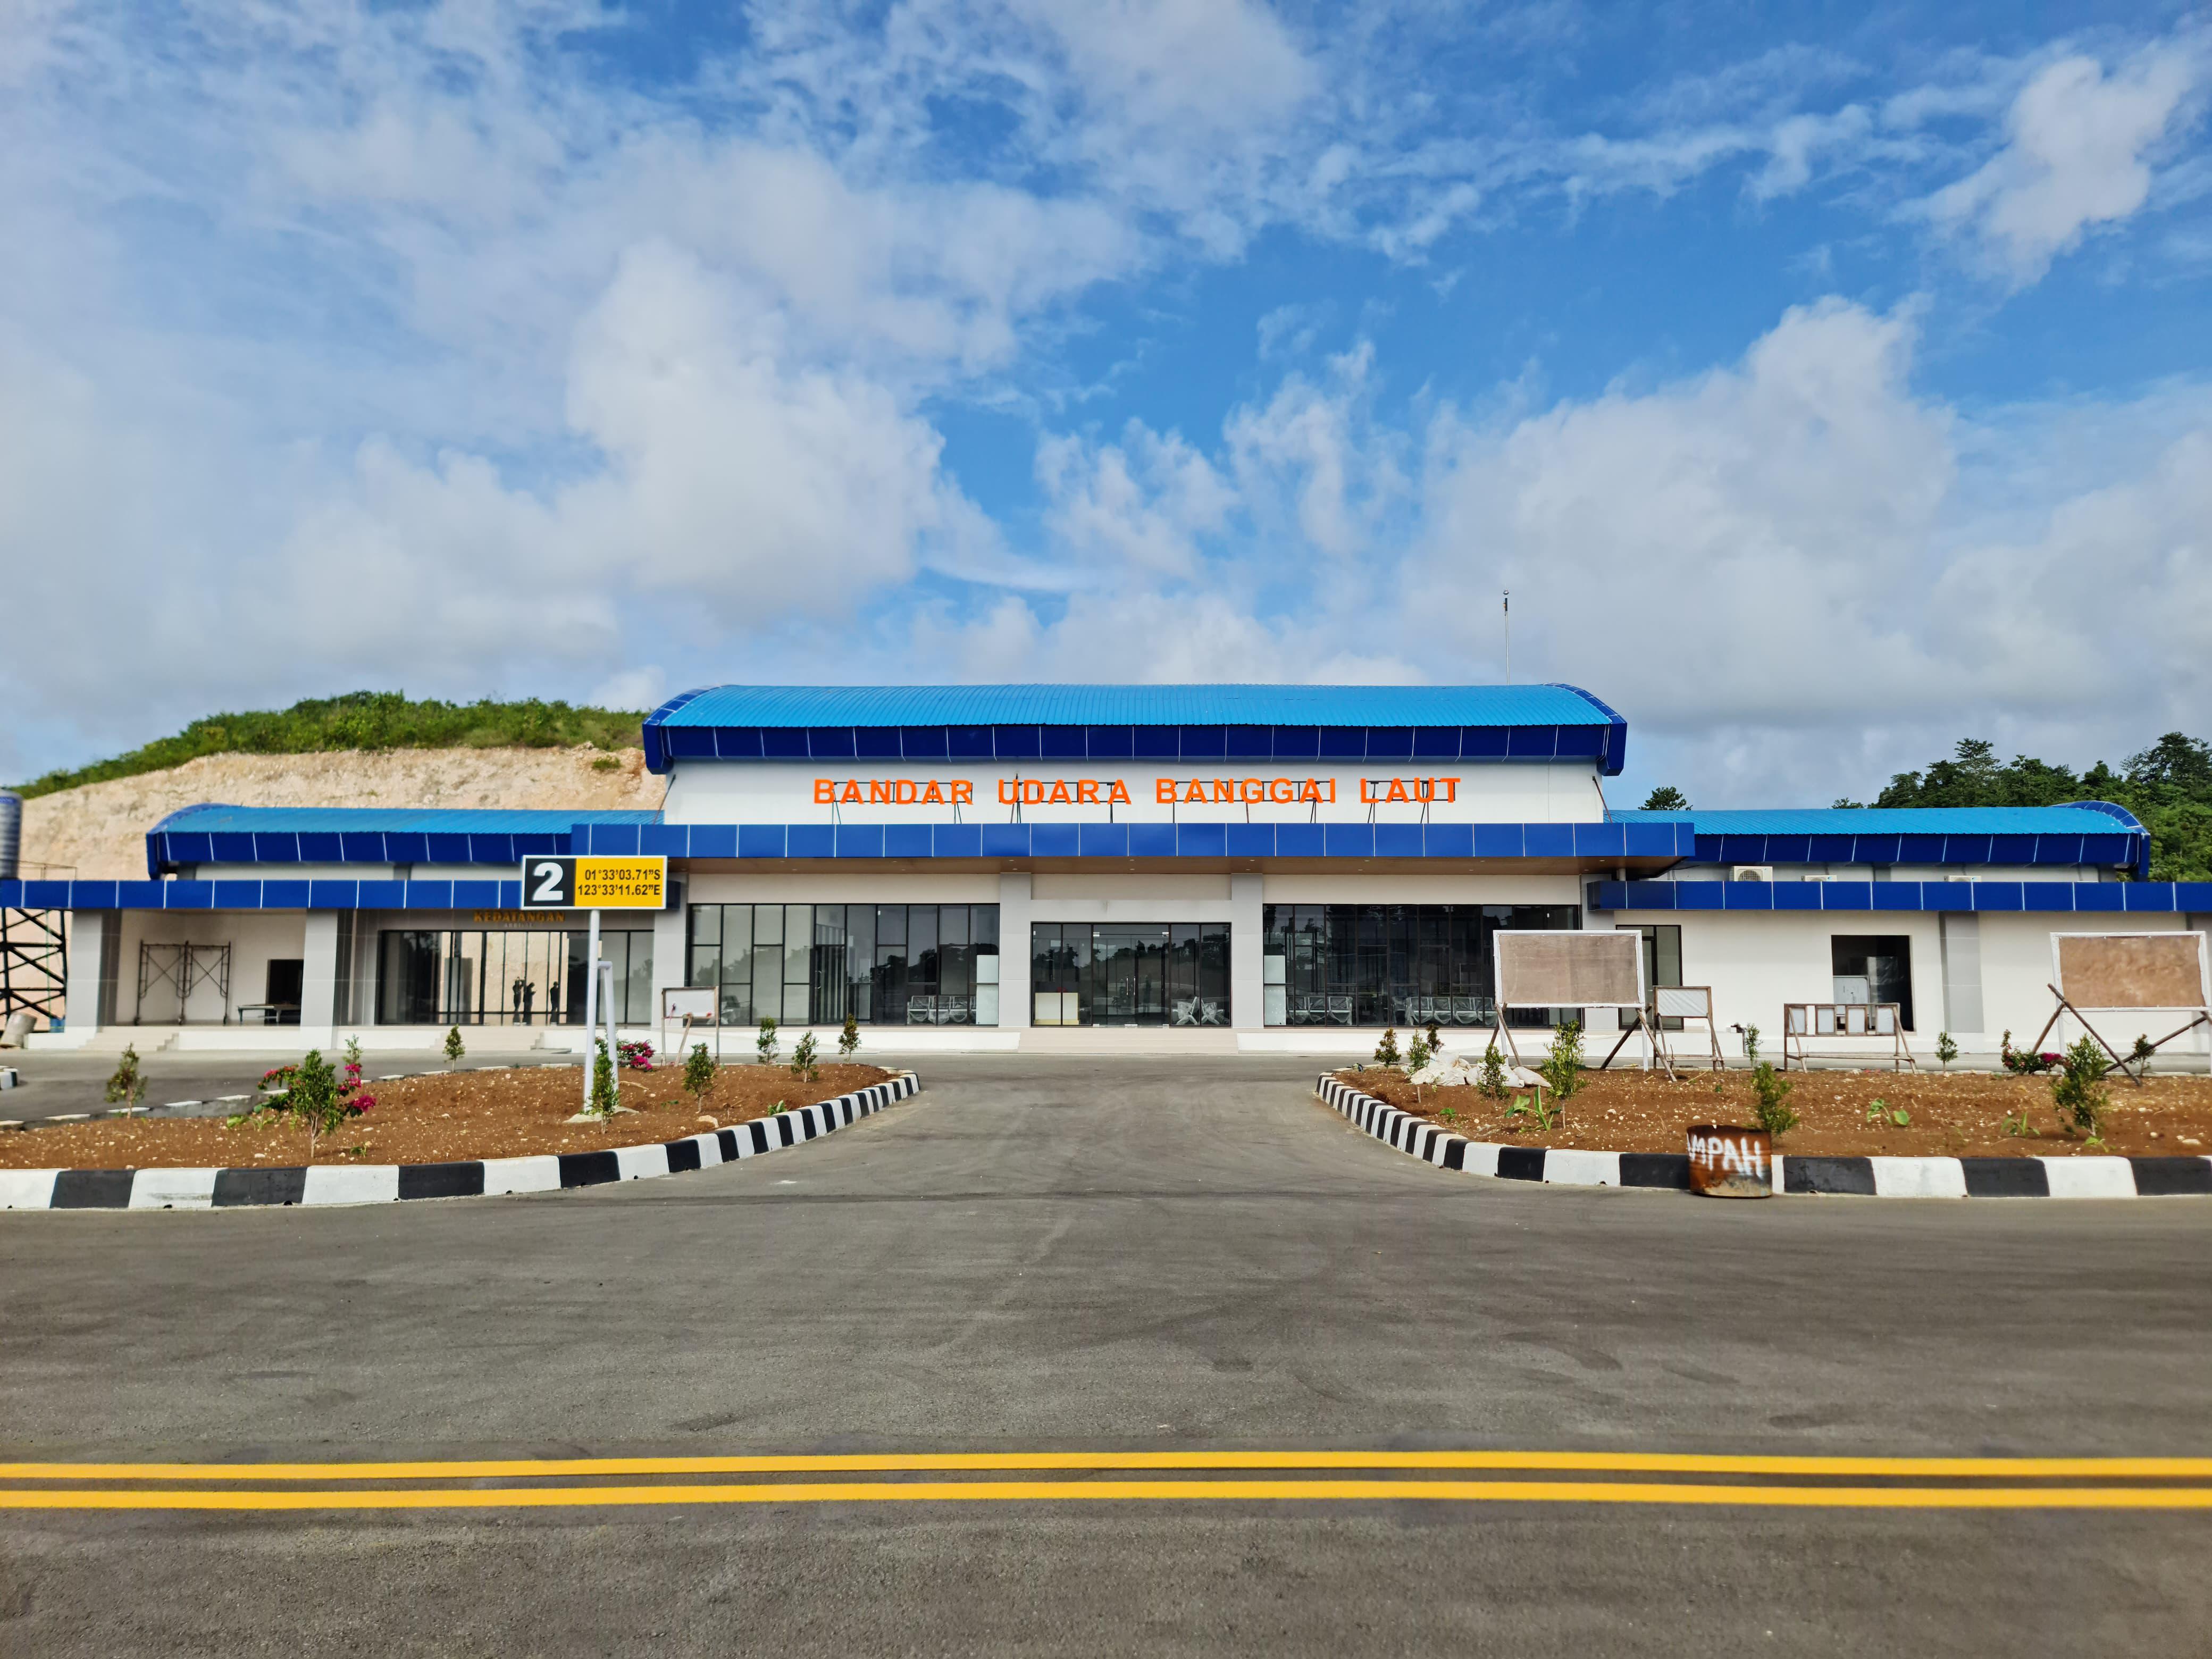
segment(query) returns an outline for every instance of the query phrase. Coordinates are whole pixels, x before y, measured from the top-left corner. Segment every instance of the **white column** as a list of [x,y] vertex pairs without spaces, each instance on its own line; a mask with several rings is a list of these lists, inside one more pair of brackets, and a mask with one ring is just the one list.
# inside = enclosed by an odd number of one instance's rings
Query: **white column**
[[1025,872],[1000,875],[999,897],[1000,947],[1000,1009],[998,1024],[1000,1028],[1028,1028],[1031,1024],[1033,1004],[1030,943],[1033,877]]
[[65,1024],[68,1033],[93,1033],[100,1028],[100,977],[103,942],[120,926],[120,912],[79,909],[70,913],[68,972],[65,986]]
[[303,958],[301,1014],[301,1042],[307,1045],[326,1047],[335,1042],[336,994],[338,975],[339,916],[334,911],[307,911],[304,918]]
[[652,1006],[644,1018],[657,1029],[659,1025],[664,989],[684,987],[687,981],[688,903],[666,908],[654,915],[653,928]]
[[1257,873],[1231,874],[1230,880],[1232,1022],[1237,1030],[1260,1030],[1264,1025],[1263,950],[1263,877]]

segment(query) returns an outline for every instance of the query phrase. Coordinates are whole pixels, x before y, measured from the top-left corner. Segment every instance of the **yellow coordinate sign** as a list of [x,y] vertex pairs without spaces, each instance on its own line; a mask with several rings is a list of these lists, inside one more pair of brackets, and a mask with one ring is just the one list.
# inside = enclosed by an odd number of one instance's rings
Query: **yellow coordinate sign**
[[547,856],[526,859],[520,865],[525,905],[556,908],[665,908],[666,901],[666,860],[662,857],[588,857]]

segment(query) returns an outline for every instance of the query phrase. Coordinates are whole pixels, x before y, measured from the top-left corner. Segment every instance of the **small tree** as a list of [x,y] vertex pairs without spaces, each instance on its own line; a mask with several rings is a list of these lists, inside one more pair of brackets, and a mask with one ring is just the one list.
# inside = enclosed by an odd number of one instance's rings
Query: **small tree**
[[1796,1127],[1801,1119],[1785,1103],[1795,1085],[1780,1077],[1771,1062],[1762,1060],[1754,1066],[1751,1080],[1755,1097],[1753,1115],[1759,1127],[1771,1135],[1780,1136]]
[[1444,1041],[1441,1036],[1437,1024],[1432,1020],[1427,1024],[1425,1034],[1430,1053],[1432,1059],[1441,1054],[1445,1046]]
[[715,1061],[704,1043],[695,1044],[685,1062],[681,1086],[694,1097],[695,1104],[703,1104],[714,1083],[717,1071]]
[[1493,1037],[1486,1049],[1477,1078],[1477,1088],[1485,1097],[1493,1100],[1504,1100],[1509,1092],[1509,1082],[1503,1054]]
[[349,1065],[349,1074],[342,1079],[317,1050],[310,1049],[292,1073],[280,1108],[307,1132],[308,1163],[314,1162],[319,1139],[343,1125],[349,1119],[366,1112],[374,1105],[374,1099],[359,1090],[357,1061]]
[[777,1024],[773,1018],[763,1018],[760,1023],[756,1045],[760,1065],[771,1066],[776,1063],[778,1052]]
[[2130,1058],[2142,1068],[2147,1070],[2155,1054],[2155,1048],[2145,1034],[2139,1033],[2132,1048]]
[[1747,1024],[1737,1028],[1741,1035],[1746,1061],[1755,1068],[1759,1061],[1760,1029],[1755,1024]]
[[586,1111],[588,1115],[603,1119],[611,1117],[617,1108],[617,1088],[614,1062],[604,1038],[596,1039],[589,1098]]
[[2094,1139],[2099,1138],[2108,1100],[2101,1083],[2112,1064],[2093,1037],[2084,1035],[2067,1048],[2051,1082],[2054,1107],[2069,1134],[2079,1131]]
[[106,1085],[104,1098],[108,1103],[121,1103],[134,1107],[142,1101],[148,1085],[141,1069],[141,1061],[135,1050],[135,1044],[126,1044],[117,1066]]
[[814,1033],[809,1030],[802,1037],[795,1047],[790,1070],[794,1078],[808,1082],[819,1081],[817,1042]]
[[454,1066],[464,1057],[465,1051],[464,1042],[458,1024],[450,1027],[443,1045],[443,1051],[450,1066]]
[[1373,1058],[1377,1065],[1388,1068],[1397,1067],[1402,1061],[1394,1026],[1388,1029],[1374,1051]]
[[842,1059],[850,1061],[860,1047],[861,1036],[855,1016],[848,1012],[838,1041],[838,1050]]
[[1583,1029],[1579,1022],[1569,1020],[1559,1026],[1546,1058],[1538,1069],[1559,1101],[1565,1102],[1580,1088],[1583,1058]]
[[1410,1039],[1407,1057],[1407,1073],[1413,1083],[1416,1104],[1419,1103],[1421,1085],[1419,1074],[1430,1064],[1431,1054],[1425,1034],[1416,1029]]
[[1660,786],[1651,791],[1644,805],[1644,811],[1687,811],[1690,808],[1690,802],[1680,789],[1672,786]]
[[1935,1048],[1935,1051],[1941,1065],[1947,1069],[1949,1063],[1956,1058],[1960,1051],[1956,1043],[1948,1030],[1939,1031]]

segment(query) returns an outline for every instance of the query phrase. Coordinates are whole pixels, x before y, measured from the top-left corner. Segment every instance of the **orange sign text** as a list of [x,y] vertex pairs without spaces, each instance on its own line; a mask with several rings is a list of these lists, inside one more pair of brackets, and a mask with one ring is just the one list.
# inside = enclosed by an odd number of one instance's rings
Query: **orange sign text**
[[1156,801],[1160,804],[1326,804],[1336,800],[1336,786],[1334,779],[1256,776],[1240,778],[1188,779],[1160,778],[1156,782]]
[[819,805],[972,805],[974,786],[969,780],[852,779],[817,778],[813,781],[813,800]]
[[1362,804],[1425,803],[1437,801],[1455,802],[1456,776],[1375,779],[1360,779],[1360,800]]
[[1077,779],[1073,780],[1001,780],[998,786],[998,798],[1003,805],[1130,805],[1131,799],[1125,783],[1119,780]]

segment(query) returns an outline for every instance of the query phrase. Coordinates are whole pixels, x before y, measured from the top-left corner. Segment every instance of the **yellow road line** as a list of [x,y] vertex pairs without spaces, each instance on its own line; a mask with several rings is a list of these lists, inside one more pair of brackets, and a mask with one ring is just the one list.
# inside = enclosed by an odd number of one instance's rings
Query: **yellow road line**
[[0,1510],[380,1510],[862,1503],[1113,1501],[1430,1501],[1856,1509],[2212,1510],[2212,1487],[1807,1487],[1619,1482],[1344,1480],[848,1482],[462,1489],[220,1491],[203,1489],[17,1490],[0,1492]]
[[1895,1457],[1456,1449],[1403,1450],[1193,1450],[971,1452],[276,1463],[110,1463],[0,1462],[0,1480],[277,1481],[509,1479],[671,1475],[958,1472],[1331,1470],[1565,1472],[1931,1479],[2212,1479],[2212,1457]]

